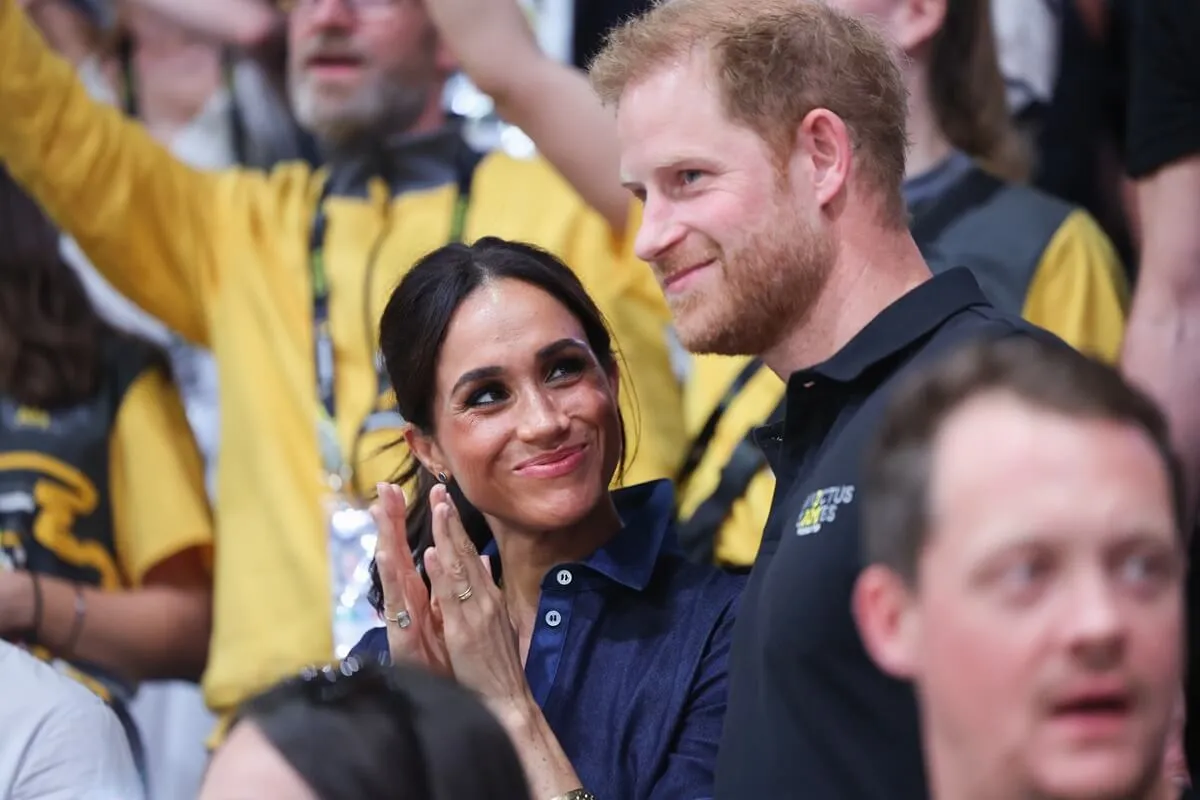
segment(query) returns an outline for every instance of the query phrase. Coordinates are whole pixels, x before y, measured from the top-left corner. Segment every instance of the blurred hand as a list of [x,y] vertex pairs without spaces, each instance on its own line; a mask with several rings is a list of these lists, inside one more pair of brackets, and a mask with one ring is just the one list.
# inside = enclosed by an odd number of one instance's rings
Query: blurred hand
[[445,642],[457,680],[480,694],[492,710],[503,721],[519,717],[535,704],[525,676],[518,649],[517,635],[509,617],[502,593],[492,578],[488,560],[477,553],[444,486],[437,486],[430,493],[434,547],[425,552],[425,564],[433,594],[441,608]]
[[410,622],[403,628],[396,622],[389,620],[385,622],[390,653],[393,663],[414,662],[442,675],[452,674],[451,662],[442,633],[442,626],[437,608],[415,566],[407,538],[406,525],[406,505],[403,493],[398,487],[381,483],[378,487],[379,499],[369,508],[378,528],[376,561],[384,596],[385,616],[393,619],[402,612],[407,612]]

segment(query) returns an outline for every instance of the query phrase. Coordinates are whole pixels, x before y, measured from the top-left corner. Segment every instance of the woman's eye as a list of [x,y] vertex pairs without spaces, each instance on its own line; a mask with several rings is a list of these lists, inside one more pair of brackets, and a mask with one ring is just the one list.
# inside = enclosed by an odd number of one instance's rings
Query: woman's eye
[[680,182],[686,185],[693,183],[698,180],[703,176],[703,171],[692,169],[690,170],[682,170],[679,174]]
[[503,389],[496,387],[483,387],[474,391],[468,396],[466,405],[469,407],[484,407],[498,403],[503,401],[507,396]]
[[570,359],[565,359],[554,364],[551,368],[547,377],[551,381],[560,380],[577,376],[584,372],[588,364],[582,358],[572,358]]

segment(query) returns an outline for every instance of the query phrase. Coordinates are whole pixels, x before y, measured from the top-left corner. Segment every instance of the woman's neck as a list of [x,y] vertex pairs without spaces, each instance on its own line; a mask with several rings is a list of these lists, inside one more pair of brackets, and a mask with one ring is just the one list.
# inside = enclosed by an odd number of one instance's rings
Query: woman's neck
[[581,561],[606,544],[619,532],[622,522],[610,495],[606,494],[602,501],[587,517],[569,528],[550,531],[519,531],[490,520],[503,570],[503,591],[510,617],[517,631],[524,660],[536,621],[542,582],[548,571],[558,564]]
[[926,68],[914,59],[905,69],[905,81],[909,95],[907,125],[910,142],[906,160],[906,178],[922,175],[942,163],[953,152],[953,146],[944,134],[933,107],[929,86],[929,78]]

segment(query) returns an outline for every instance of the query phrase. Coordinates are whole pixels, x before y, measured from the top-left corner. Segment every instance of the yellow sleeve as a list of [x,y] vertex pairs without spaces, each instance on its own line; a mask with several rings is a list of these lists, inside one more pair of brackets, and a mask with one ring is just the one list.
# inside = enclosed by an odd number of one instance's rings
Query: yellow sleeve
[[228,174],[200,172],[183,165],[136,123],[126,119],[120,111],[91,99],[68,63],[53,53],[13,0],[0,1],[0,163],[35,198],[60,228],[75,237],[82,249],[115,288],[186,337],[202,343],[207,341],[205,309],[218,265],[213,253],[214,220],[223,183],[237,177],[238,170]]
[[682,385],[672,361],[670,312],[661,290],[649,266],[633,255],[633,242],[641,221],[635,210],[623,236],[618,240],[599,215],[591,211],[577,232],[566,260],[575,270],[609,321],[623,365],[620,395],[628,448],[623,484],[627,486],[662,478],[673,478],[681,462],[686,444]]
[[1026,297],[1023,314],[1026,320],[1054,333],[1078,350],[1114,364],[1119,356],[1129,305],[1129,289],[1119,258],[1107,236],[1089,214],[1082,210],[1074,210],[1063,222],[1044,251]]
[[117,554],[126,577],[136,588],[155,565],[192,548],[202,548],[204,563],[210,566],[213,540],[212,521],[205,493],[202,462],[175,387],[162,369],[154,368],[145,370],[128,389],[119,408],[110,447],[110,481]]

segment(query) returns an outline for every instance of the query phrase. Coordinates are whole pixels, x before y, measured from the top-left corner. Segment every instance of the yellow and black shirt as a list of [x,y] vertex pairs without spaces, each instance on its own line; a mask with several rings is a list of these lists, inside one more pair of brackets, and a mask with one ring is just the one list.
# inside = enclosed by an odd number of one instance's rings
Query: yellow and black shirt
[[[105,340],[103,382],[91,400],[67,407],[52,409],[28,407],[0,395],[0,569],[18,569],[49,575],[109,592],[136,588],[154,567],[191,548],[211,548],[211,521],[204,491],[201,461],[180,401],[159,354],[143,342],[112,334]],[[94,664],[57,664],[109,702],[122,703],[130,699],[136,687]],[[31,642],[33,653],[52,661],[51,653]]]

